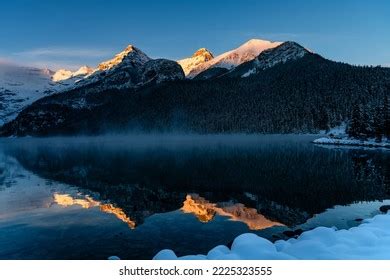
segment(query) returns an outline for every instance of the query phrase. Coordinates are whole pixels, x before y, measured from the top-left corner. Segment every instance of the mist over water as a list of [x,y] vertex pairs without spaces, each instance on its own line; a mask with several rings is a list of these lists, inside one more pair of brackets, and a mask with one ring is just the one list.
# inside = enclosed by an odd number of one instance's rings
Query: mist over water
[[320,225],[347,228],[356,224],[355,219],[369,217],[377,212],[382,200],[389,199],[390,155],[384,150],[330,149],[314,145],[310,142],[317,136],[305,135],[230,135],[128,134],[95,137],[18,138],[0,139],[0,229],[4,234],[0,238],[0,258],[46,258],[63,259],[106,258],[111,255],[117,255],[124,259],[152,258],[160,249],[171,248],[180,255],[206,252],[216,245],[230,243],[239,233],[254,232],[271,240],[286,238],[283,232],[288,229],[306,229]]

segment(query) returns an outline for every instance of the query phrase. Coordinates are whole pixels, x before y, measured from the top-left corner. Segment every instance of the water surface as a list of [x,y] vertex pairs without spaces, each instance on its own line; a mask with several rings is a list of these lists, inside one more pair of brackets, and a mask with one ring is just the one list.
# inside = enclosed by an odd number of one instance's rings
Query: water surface
[[218,136],[185,136],[159,135],[139,136],[132,135],[98,138],[0,139],[0,259],[105,259],[113,254],[125,259],[149,259],[162,249],[171,248],[180,255],[203,253],[220,244],[228,245],[240,233],[251,232],[272,240],[288,237],[286,231],[305,230],[318,226],[333,226],[347,228],[357,225],[361,219],[378,214],[381,205],[390,203],[390,153],[384,150],[338,149],[317,146],[310,143],[316,136],[246,136],[242,135]]

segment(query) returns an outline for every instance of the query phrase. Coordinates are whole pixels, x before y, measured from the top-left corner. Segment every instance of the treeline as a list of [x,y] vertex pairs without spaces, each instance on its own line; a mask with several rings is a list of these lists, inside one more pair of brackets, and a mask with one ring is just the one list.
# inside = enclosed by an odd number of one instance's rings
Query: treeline
[[356,103],[353,108],[351,119],[347,131],[348,135],[353,138],[362,140],[375,139],[375,141],[380,142],[385,138],[390,141],[390,112],[389,97],[385,96],[382,103],[375,106],[364,105]]

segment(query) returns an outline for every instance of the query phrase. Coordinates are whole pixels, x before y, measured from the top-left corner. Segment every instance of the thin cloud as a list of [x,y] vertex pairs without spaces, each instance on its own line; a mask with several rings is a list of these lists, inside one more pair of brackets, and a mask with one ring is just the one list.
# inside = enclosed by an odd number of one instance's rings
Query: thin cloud
[[62,48],[52,47],[50,48],[39,48],[13,53],[14,56],[18,56],[29,57],[33,58],[36,57],[64,57],[68,58],[81,57],[95,58],[104,57],[112,54],[112,51],[108,50],[97,49],[77,48]]
[[85,64],[81,64],[77,62],[67,61],[58,61],[42,60],[38,60],[40,61],[36,61],[25,63],[28,66],[53,70],[54,71],[61,69],[65,69],[69,70],[74,71],[78,69]]
[[0,57],[0,63],[3,64],[10,63],[10,61],[8,59]]

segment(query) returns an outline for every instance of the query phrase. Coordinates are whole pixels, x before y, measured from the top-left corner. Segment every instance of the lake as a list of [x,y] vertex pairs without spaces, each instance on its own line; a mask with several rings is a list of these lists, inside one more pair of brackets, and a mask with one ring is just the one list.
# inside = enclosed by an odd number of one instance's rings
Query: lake
[[122,259],[150,259],[162,249],[171,248],[179,255],[206,253],[218,244],[229,245],[238,234],[253,232],[272,241],[286,238],[318,226],[349,228],[357,225],[364,219],[378,214],[380,205],[390,204],[390,152],[385,150],[340,148],[314,145],[310,142],[318,136],[296,135],[213,135],[209,136],[187,135],[125,135],[115,136],[75,138],[16,138],[0,139],[0,259],[106,259],[114,254]]

